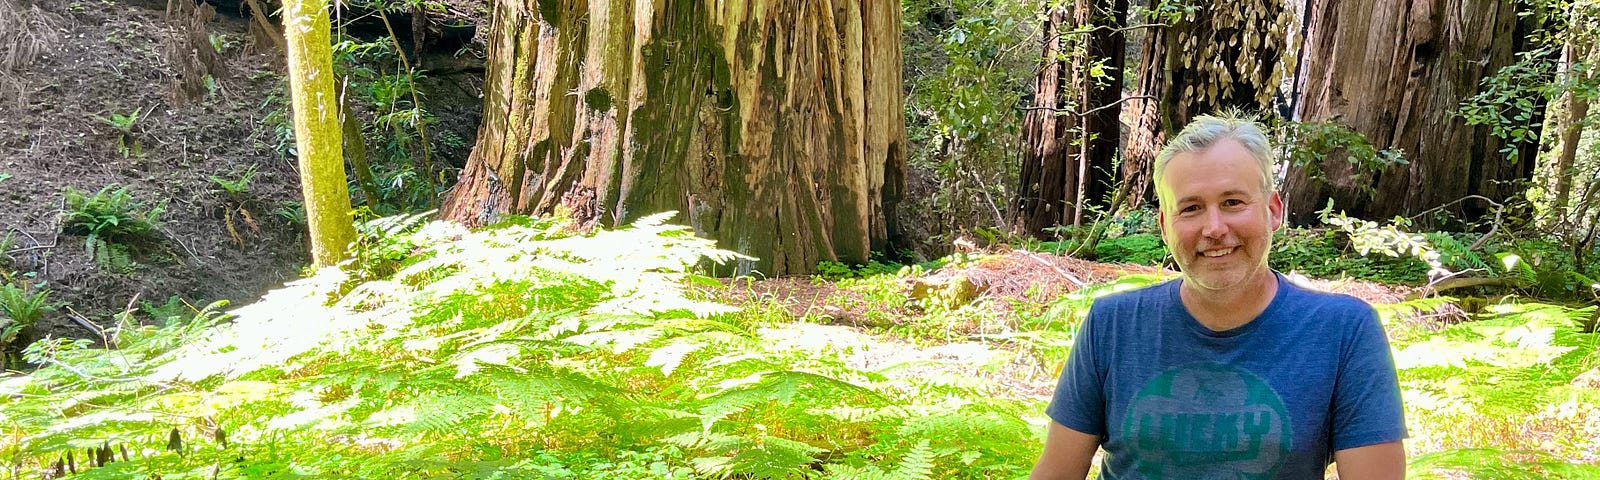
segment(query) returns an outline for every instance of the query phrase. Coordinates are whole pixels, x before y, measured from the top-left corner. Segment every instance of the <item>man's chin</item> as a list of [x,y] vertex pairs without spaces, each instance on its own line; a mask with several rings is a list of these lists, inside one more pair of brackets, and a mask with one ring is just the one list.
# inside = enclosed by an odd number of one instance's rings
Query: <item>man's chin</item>
[[1256,278],[1255,273],[1265,273],[1246,269],[1231,269],[1226,271],[1206,271],[1194,273],[1186,273],[1184,278],[1186,282],[1191,284],[1190,287],[1201,291],[1225,291],[1251,287],[1254,283],[1250,281]]

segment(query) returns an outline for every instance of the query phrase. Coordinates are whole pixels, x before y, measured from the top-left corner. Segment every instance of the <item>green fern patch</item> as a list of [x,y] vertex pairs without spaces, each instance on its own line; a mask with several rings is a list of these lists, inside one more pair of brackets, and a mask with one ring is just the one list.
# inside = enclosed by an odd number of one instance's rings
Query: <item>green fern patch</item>
[[[0,453],[34,470],[90,449],[113,448],[118,462],[79,469],[78,478],[187,478],[824,479],[1014,478],[1026,475],[1041,446],[1043,400],[1021,396],[1005,384],[972,373],[1032,365],[1053,379],[1093,298],[1162,281],[1159,276],[1131,276],[1061,297],[1011,332],[983,335],[984,360],[913,359],[866,365],[852,359],[854,346],[787,337],[770,321],[706,300],[696,289],[717,283],[695,273],[703,264],[737,258],[657,215],[617,230],[574,236],[562,220],[517,218],[477,232],[412,216],[367,221],[352,261],[271,292],[258,302],[221,313],[222,303],[192,312],[168,301],[155,325],[142,325],[124,314],[106,334],[114,349],[91,348],[89,342],[48,339],[23,350],[38,371],[0,378],[0,422],[13,434],[0,441]],[[1463,466],[1474,455],[1516,460],[1528,446],[1480,443],[1483,432],[1447,430],[1451,425],[1486,425],[1485,418],[1569,418],[1600,402],[1600,398],[1572,382],[1597,365],[1595,335],[1574,327],[1593,311],[1535,304],[1494,305],[1465,322],[1407,322],[1450,305],[1450,298],[1385,306],[1412,415],[1439,455],[1417,457],[1415,471],[1476,472]],[[1565,461],[1589,445],[1578,438],[1543,450],[1537,467],[1482,472],[1584,473]],[[871,277],[848,281],[890,285]]]

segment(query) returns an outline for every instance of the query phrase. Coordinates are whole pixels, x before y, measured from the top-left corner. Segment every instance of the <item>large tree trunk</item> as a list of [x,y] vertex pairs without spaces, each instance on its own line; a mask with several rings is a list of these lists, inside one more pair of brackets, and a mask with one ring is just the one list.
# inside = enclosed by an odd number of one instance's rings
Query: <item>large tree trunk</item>
[[483,122],[473,154],[441,212],[444,217],[476,226],[504,213],[542,214],[563,206],[584,221],[624,224],[654,212],[674,210],[699,234],[759,260],[741,262],[729,273],[779,275],[813,271],[821,259],[860,263],[895,235],[893,210],[903,190],[904,136],[900,93],[899,6],[888,2],[788,0],[771,3],[710,0],[666,0],[652,3],[629,0],[495,0],[491,31]]
[[[1312,178],[1304,168],[1292,168],[1282,189],[1293,221],[1310,222],[1330,197],[1339,208],[1364,219],[1414,214],[1474,194],[1501,200],[1514,192],[1513,180],[1530,178],[1532,159],[1514,163],[1498,153],[1503,145],[1486,126],[1470,126],[1456,113],[1463,100],[1477,94],[1481,80],[1512,61],[1514,33],[1518,20],[1510,0],[1313,0],[1309,8],[1304,85],[1299,117],[1304,121],[1336,121],[1366,136],[1375,149],[1399,149],[1410,164],[1391,166],[1377,175],[1357,172],[1342,152],[1332,152],[1320,164],[1322,178]],[[1471,218],[1483,213],[1481,204],[1468,202],[1455,212]],[[1423,228],[1438,227],[1424,219]],[[1376,189],[1369,198],[1365,187]]]
[[1287,43],[1285,33],[1291,24],[1292,16],[1279,1],[1253,0],[1237,2],[1214,2],[1197,9],[1173,25],[1152,29],[1143,46],[1138,85],[1127,103],[1131,112],[1128,136],[1121,173],[1130,207],[1154,200],[1153,171],[1155,157],[1168,138],[1197,116],[1233,107],[1245,113],[1270,114],[1273,97],[1290,68],[1285,58]]
[[[1120,27],[1128,7],[1127,0],[1078,0],[1070,13],[1064,5],[1053,8],[1044,26],[1046,42],[1043,51],[1044,66],[1035,79],[1035,102],[1024,118],[1023,135],[1024,148],[1015,224],[1019,231],[1043,238],[1045,228],[1058,225],[1081,225],[1086,205],[1105,205],[1121,133],[1120,112],[1125,39]],[[1106,78],[1095,78],[1090,70],[1099,64]],[[1092,27],[1087,33],[1068,33]]]
[[314,263],[316,267],[332,265],[343,259],[349,244],[355,237],[341,149],[340,106],[334,91],[328,0],[289,0],[285,3],[283,18],[287,51],[295,137],[304,202]]

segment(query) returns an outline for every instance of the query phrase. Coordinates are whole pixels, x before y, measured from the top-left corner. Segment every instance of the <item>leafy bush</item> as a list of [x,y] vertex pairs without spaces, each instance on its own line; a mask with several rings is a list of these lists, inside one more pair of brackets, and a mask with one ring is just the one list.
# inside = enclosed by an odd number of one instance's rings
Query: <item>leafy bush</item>
[[1285,272],[1294,271],[1313,277],[1334,278],[1357,278],[1392,283],[1420,284],[1427,281],[1428,265],[1415,257],[1367,256],[1354,256],[1347,253],[1348,238],[1339,232],[1327,229],[1283,229],[1275,235],[1273,252],[1269,255],[1268,262],[1272,268]]
[[115,241],[136,239],[153,235],[159,225],[159,218],[165,209],[165,201],[151,205],[136,201],[127,188],[113,183],[92,194],[69,187],[65,191],[66,210],[63,226],[68,233],[79,234]]
[[1350,177],[1352,185],[1359,186],[1369,197],[1376,192],[1370,183],[1361,180],[1364,175],[1380,173],[1392,165],[1406,165],[1402,151],[1387,149],[1379,150],[1362,134],[1344,125],[1333,122],[1286,122],[1280,143],[1288,147],[1287,161],[1293,166],[1302,168],[1307,176],[1315,182],[1325,182],[1321,167],[1329,153],[1339,152],[1352,166]]

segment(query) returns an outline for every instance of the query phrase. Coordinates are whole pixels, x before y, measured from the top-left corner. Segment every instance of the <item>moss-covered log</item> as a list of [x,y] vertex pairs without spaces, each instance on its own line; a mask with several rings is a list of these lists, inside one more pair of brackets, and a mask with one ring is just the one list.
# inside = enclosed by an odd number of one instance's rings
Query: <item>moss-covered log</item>
[[615,226],[658,211],[674,210],[701,235],[760,260],[740,263],[734,272],[779,275],[813,271],[820,260],[863,262],[895,234],[893,209],[903,189],[904,135],[901,102],[898,3],[814,0],[755,2],[708,0],[496,0],[491,27],[483,123],[474,152],[441,215],[468,224],[482,224],[503,213],[545,214],[563,206],[581,219]]

